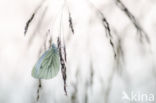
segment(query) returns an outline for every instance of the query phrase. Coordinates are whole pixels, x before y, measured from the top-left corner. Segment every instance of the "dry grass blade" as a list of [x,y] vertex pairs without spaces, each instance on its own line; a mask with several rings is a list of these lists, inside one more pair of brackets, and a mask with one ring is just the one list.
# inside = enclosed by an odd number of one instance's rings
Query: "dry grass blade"
[[97,11],[101,14],[102,18],[103,24],[105,28],[106,32],[106,35],[109,39],[110,44],[112,47],[114,53],[114,57],[115,59],[117,54],[114,46],[114,45],[112,36],[111,31],[109,24],[107,20],[104,16],[100,11]]
[[150,43],[150,39],[149,39],[148,35],[142,28],[133,15],[128,9],[122,2],[121,0],[116,0],[116,3],[119,8],[124,12],[131,21],[136,28],[138,32],[141,43],[143,43],[143,39],[145,39],[147,43]]
[[36,100],[38,103],[40,96],[40,91],[42,87],[41,80],[40,78],[39,81],[38,88],[37,91],[37,95]]
[[124,59],[124,52],[122,44],[122,39],[120,38],[118,38],[117,45],[116,44],[117,48],[116,46],[117,50],[116,48],[117,52],[117,61],[116,59],[117,64],[117,68],[119,73],[121,74],[122,70],[122,67],[125,60]]
[[92,59],[90,60],[89,69],[89,77],[87,81],[86,79],[85,88],[85,94],[84,99],[85,103],[88,103],[89,98],[87,97],[90,95],[91,95],[89,91],[89,87],[92,91],[93,84],[94,72],[94,71]]
[[39,9],[40,9],[46,0],[42,0],[42,3],[41,1],[38,7],[37,5],[37,7],[32,15],[28,20],[26,23],[24,30],[24,34],[25,36],[27,32],[30,24],[34,18]]
[[64,51],[64,55],[65,63],[67,61],[67,57],[66,54],[67,56],[66,51],[66,47],[65,45],[63,49]]
[[90,62],[89,66],[90,64],[89,70],[90,68],[90,73],[89,82],[88,82],[90,87],[92,87],[93,83],[94,73],[94,69],[92,60],[91,58]]
[[106,31],[106,35],[109,39],[110,44],[112,47],[114,55],[115,60],[116,58],[116,54],[117,56],[115,48],[113,41],[113,38],[111,33],[111,29],[110,28],[109,23],[103,13],[97,8],[88,0],[88,2],[92,8],[94,8],[97,14],[101,16],[101,19]]
[[69,14],[69,26],[73,34],[74,34],[74,29],[72,19],[70,11]]
[[[66,53],[65,55],[64,52],[62,50],[62,46],[60,38],[58,37],[57,43],[59,51],[59,54],[61,66],[62,75],[64,83],[64,90],[66,95],[67,95],[66,84],[66,77],[67,79],[66,72],[66,66],[64,58],[66,57]],[[65,48],[64,47],[64,49],[65,49]]]
[[84,99],[84,103],[88,103],[88,94],[89,96],[88,91],[88,81],[86,81],[85,86],[85,92]]
[[79,71],[80,73],[79,69],[80,70],[78,66],[76,73],[76,79],[75,83],[72,83],[72,85],[74,89],[73,93],[71,95],[71,99],[72,103],[78,103],[77,100],[78,95],[78,91],[79,79]]
[[33,34],[32,32],[33,36],[32,34],[29,40],[28,45],[29,46],[30,46],[34,39],[37,33],[37,31],[38,33],[41,28],[42,23],[44,19],[47,12],[48,7],[47,7],[45,8],[44,9],[41,15],[40,16],[40,17],[37,23],[35,28],[34,29]]
[[35,15],[35,13],[33,13],[31,17],[26,23],[26,25],[24,29],[24,34],[25,36],[27,32],[30,24],[32,21]]

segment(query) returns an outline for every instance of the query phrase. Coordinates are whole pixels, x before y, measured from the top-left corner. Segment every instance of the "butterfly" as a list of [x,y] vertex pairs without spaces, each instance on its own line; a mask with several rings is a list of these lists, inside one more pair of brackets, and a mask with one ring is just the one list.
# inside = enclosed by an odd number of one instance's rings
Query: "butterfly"
[[56,48],[55,44],[52,44],[52,47],[48,49],[48,50],[44,52],[35,65],[32,71],[32,76],[37,79],[50,79],[54,77],[58,74],[60,67],[59,51],[57,47]]

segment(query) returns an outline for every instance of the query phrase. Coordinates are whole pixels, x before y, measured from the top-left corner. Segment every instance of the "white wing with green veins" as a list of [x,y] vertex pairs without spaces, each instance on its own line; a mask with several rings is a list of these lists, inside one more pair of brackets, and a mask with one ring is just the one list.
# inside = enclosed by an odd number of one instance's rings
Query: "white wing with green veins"
[[50,79],[54,77],[58,74],[60,66],[60,63],[58,50],[57,48],[52,46],[52,48],[51,48],[44,53],[39,59],[34,67],[32,71],[32,75],[34,78],[41,79]]

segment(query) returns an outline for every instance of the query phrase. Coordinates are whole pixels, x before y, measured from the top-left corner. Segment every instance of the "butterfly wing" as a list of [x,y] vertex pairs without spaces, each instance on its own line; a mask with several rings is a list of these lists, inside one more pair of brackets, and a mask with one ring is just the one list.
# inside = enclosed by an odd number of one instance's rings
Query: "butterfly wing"
[[52,48],[50,49],[43,54],[39,59],[32,71],[32,75],[34,78],[41,79],[48,79],[52,78],[56,76],[58,72],[60,67],[60,63],[58,51],[56,48]]
[[35,78],[39,78],[39,70],[41,66],[41,64],[46,55],[48,54],[49,50],[45,52],[39,59],[34,67],[32,71],[32,76]]

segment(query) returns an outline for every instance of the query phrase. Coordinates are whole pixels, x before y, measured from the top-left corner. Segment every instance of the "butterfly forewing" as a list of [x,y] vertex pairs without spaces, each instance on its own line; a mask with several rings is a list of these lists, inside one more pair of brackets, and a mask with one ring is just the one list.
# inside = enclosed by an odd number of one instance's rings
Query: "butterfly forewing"
[[58,72],[60,67],[60,63],[59,56],[57,48],[51,48],[43,54],[37,62],[35,66],[32,71],[32,75],[34,78],[43,79],[48,79],[52,78],[56,76]]

